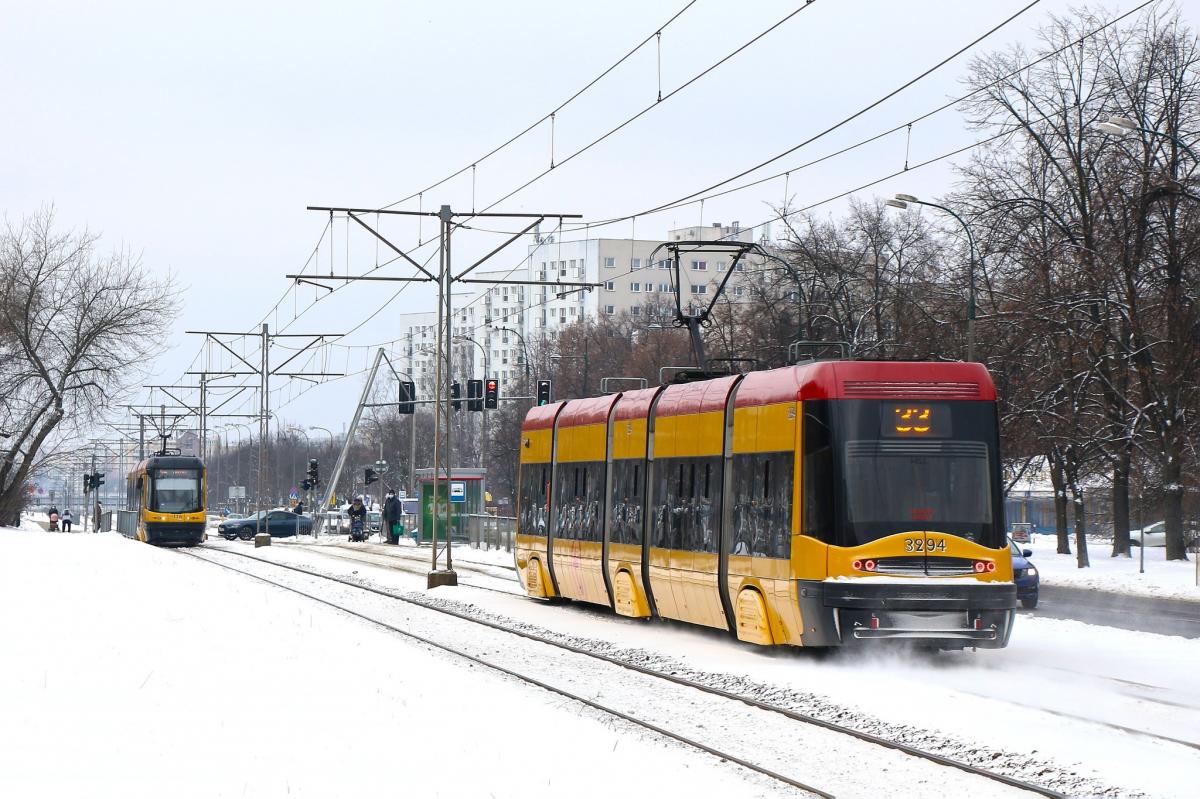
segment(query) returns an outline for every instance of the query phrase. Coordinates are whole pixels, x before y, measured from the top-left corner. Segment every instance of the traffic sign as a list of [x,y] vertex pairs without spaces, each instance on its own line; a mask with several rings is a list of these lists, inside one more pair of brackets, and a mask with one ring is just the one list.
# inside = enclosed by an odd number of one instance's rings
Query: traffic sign
[[450,494],[450,503],[465,503],[466,499],[465,494],[465,483],[461,482],[450,482],[449,494]]
[[300,495],[299,491],[296,487],[292,487],[289,493],[289,499],[294,501],[300,499]]

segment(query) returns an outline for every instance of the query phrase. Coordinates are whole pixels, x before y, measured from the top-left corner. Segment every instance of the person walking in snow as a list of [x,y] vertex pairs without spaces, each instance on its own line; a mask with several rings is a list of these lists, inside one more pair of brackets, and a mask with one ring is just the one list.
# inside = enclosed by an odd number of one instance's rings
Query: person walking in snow
[[69,508],[63,511],[60,518],[63,532],[69,533],[71,530],[73,518]]
[[396,496],[394,491],[389,489],[382,509],[382,518],[387,544],[398,544],[398,535],[395,527],[400,524],[403,512],[401,502]]

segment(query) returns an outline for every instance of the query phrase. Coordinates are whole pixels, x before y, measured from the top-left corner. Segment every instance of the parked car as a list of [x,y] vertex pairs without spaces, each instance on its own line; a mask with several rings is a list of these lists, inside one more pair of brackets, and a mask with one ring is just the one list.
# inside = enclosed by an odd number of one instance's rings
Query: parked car
[[367,515],[366,525],[367,533],[372,534],[379,533],[382,528],[382,512],[378,511],[369,511]]
[[1033,528],[1032,523],[1024,522],[1012,523],[1010,533],[1010,538],[1014,541],[1023,543],[1027,543],[1031,540]]
[[245,518],[228,520],[218,526],[219,535],[228,540],[236,539],[249,540],[253,538],[259,526],[260,517],[264,528],[272,537],[283,537],[311,533],[312,519],[280,508],[268,511],[264,510]]
[[1138,530],[1130,530],[1131,546],[1142,546],[1144,537],[1144,545],[1148,547],[1166,547],[1165,521],[1160,521]]
[[1010,545],[1012,552],[1012,562],[1014,573],[1014,581],[1016,585],[1018,598],[1024,608],[1031,609],[1037,607],[1040,579],[1037,568],[1029,560],[1033,553],[1031,549],[1022,549],[1010,538]]

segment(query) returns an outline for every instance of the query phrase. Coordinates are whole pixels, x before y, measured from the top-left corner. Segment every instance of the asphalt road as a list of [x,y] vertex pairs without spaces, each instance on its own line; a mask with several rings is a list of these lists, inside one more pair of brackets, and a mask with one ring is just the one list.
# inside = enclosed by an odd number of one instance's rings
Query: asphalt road
[[1129,596],[1109,592],[1045,585],[1040,585],[1038,606],[1035,610],[1018,612],[1035,616],[1075,620],[1091,624],[1110,626],[1131,630],[1193,638],[1200,638],[1200,602]]

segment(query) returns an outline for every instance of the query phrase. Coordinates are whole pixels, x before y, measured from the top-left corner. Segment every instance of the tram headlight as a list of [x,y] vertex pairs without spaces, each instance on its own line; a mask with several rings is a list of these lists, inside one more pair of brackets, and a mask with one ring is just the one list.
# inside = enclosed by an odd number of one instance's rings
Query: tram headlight
[[1036,568],[1031,565],[1027,570],[1027,575],[1032,577],[1037,576],[1038,572]]

